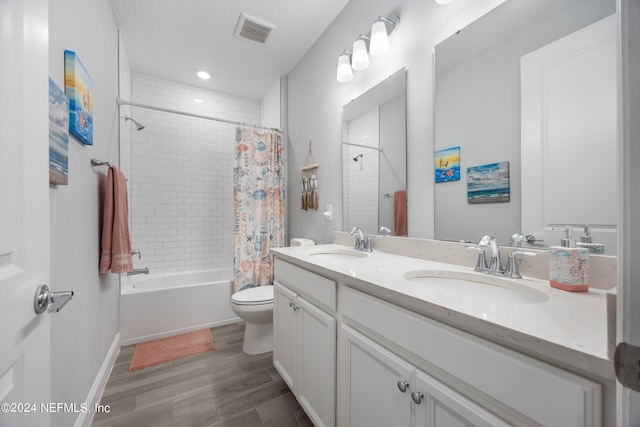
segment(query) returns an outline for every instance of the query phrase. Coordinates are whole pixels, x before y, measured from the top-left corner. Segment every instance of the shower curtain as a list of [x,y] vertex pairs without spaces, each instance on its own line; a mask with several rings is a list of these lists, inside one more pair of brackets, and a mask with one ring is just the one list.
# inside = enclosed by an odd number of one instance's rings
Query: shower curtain
[[281,132],[273,131],[262,132],[237,128],[235,137],[234,192],[235,221],[234,228],[234,292],[253,287],[273,284],[274,258],[269,252],[270,248],[285,246],[284,205],[284,175],[283,136]]

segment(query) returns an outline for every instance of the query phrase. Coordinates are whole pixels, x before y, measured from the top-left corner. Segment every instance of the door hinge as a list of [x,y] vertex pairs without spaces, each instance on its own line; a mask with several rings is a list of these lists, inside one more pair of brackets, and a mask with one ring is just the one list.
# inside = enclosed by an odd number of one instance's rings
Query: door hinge
[[623,385],[636,391],[640,391],[640,347],[623,342],[618,344],[615,351],[614,362],[617,379]]

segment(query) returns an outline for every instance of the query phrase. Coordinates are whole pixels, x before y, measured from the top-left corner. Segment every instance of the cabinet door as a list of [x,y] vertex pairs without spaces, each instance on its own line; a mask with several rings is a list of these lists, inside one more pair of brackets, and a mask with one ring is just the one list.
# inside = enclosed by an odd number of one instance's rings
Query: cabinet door
[[416,422],[414,427],[469,427],[473,426],[482,427],[506,427],[508,424],[466,398],[420,370],[417,370],[414,390],[412,392],[412,397]]
[[273,363],[276,368],[286,383],[295,394],[296,357],[297,345],[297,337],[296,294],[291,291],[276,281],[274,284],[274,311],[273,316],[274,338]]
[[412,389],[412,374],[416,369],[400,358],[346,325],[340,328],[339,373],[338,401],[339,425],[343,427],[382,426],[411,426],[411,406],[410,393]]
[[322,426],[331,427],[335,425],[335,409],[336,319],[302,298],[298,296],[298,305],[299,309],[297,312],[299,329],[298,342],[298,359],[297,382],[296,387],[298,400],[316,426]]

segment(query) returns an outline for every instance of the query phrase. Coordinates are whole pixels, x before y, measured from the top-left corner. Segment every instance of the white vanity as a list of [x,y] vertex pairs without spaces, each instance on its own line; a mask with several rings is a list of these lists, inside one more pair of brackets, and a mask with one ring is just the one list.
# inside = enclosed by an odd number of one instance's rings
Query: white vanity
[[[273,249],[276,256],[274,304],[274,364],[316,426],[494,426],[511,425],[534,426],[609,426],[615,424],[615,376],[613,364],[607,357],[607,329],[606,292],[597,288],[578,295],[551,288],[546,280],[524,278],[494,282],[473,272],[472,263],[463,266],[380,252],[366,253],[353,251],[349,246],[327,245]],[[450,284],[441,288],[438,277]]]

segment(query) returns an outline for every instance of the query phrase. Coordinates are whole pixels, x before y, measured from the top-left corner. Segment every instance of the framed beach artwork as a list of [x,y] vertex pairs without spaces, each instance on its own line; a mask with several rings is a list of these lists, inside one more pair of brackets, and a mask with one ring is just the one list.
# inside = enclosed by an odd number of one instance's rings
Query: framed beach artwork
[[92,109],[93,105],[92,90],[92,80],[89,74],[74,51],[65,50],[65,91],[70,100],[69,109],[69,133],[85,145],[93,145],[93,122]]
[[50,77],[49,80],[49,181],[51,184],[64,185],[68,185],[68,156],[69,126],[69,99],[63,91],[56,84]]
[[435,182],[439,183],[451,181],[456,181],[460,180],[460,146],[436,151],[435,154]]
[[509,162],[501,162],[467,168],[467,184],[468,202],[473,204],[484,203],[509,202],[510,198],[509,167]]

